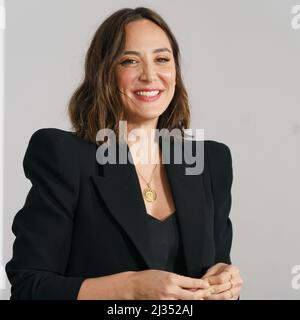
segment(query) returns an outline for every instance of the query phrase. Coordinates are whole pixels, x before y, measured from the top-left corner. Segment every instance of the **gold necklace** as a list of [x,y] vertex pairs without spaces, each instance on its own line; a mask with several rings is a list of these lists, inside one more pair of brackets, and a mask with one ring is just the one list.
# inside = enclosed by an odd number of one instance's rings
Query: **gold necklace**
[[150,181],[148,183],[145,179],[140,173],[137,168],[136,168],[139,173],[144,180],[147,186],[147,187],[143,189],[143,195],[146,201],[151,202],[155,201],[157,198],[157,194],[155,190],[150,187],[150,183],[152,179],[154,172],[157,166],[157,164],[156,164],[154,169],[153,170]]

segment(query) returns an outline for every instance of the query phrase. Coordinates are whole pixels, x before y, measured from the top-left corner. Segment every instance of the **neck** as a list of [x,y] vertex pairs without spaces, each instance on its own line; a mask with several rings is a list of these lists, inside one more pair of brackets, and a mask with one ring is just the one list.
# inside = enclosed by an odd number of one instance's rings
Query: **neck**
[[[144,122],[137,122],[139,123],[129,122],[127,124],[127,134],[126,141],[130,149],[135,151],[139,150],[140,155],[148,155],[147,159],[147,163],[159,163],[159,153],[158,151],[159,147],[158,143],[155,138],[155,130],[157,126],[158,118],[150,121]],[[138,149],[135,149],[136,145],[138,145]]]

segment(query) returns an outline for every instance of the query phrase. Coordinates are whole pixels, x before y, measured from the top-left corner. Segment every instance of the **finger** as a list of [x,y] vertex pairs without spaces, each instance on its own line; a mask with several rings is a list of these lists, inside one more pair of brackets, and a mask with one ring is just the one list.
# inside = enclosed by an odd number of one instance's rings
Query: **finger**
[[239,298],[241,290],[241,287],[237,287],[239,286],[236,287],[232,289],[231,290],[231,291],[233,295],[231,299],[232,300],[237,300]]
[[198,290],[195,292],[196,296],[196,300],[203,300],[209,297],[210,295],[211,297],[211,290],[209,289],[201,289],[199,290]]
[[239,274],[238,276],[234,276],[230,281],[232,283],[232,287],[240,286],[241,287],[243,283],[243,281],[241,277],[240,276]]
[[209,276],[213,275],[218,272],[218,273],[223,270],[221,269],[224,268],[229,265],[222,263],[218,263],[208,269],[204,276],[201,278],[203,279]]
[[227,265],[224,269],[224,271],[226,271],[232,274],[232,276],[236,276],[239,275],[240,272],[238,267],[234,265]]
[[241,288],[237,287],[229,290],[227,290],[221,293],[216,294],[212,294],[206,298],[208,299],[206,300],[230,300],[234,298],[235,296],[239,296],[240,294],[240,289]]
[[210,294],[210,290],[208,289],[189,290],[188,290],[180,288],[177,288],[175,292],[175,297],[180,300],[202,300],[205,298],[203,297],[208,297]]
[[[228,274],[230,278],[231,279],[237,276],[238,277],[240,276],[238,267],[234,265],[230,265],[222,263],[218,263],[220,264],[217,264],[209,270],[210,271],[206,273],[202,279],[207,279],[207,278],[212,276],[216,276],[224,272],[228,273]],[[214,273],[210,272],[212,271],[216,272]],[[218,266],[218,270],[217,268]]]
[[230,273],[226,271],[226,272],[224,271],[219,274],[211,276],[205,280],[208,280],[209,284],[212,285],[223,284],[229,282],[231,282],[230,281],[232,277]]
[[207,300],[230,300],[233,296],[232,292],[229,290],[226,291],[221,293],[216,294],[212,294],[205,299]]
[[242,284],[242,280],[240,278],[236,278],[232,280],[231,280],[228,282],[223,284],[217,285],[211,285],[211,292],[214,293],[220,293],[225,291],[228,290],[235,288],[241,288]]
[[242,280],[240,276],[236,276],[238,277],[233,278],[226,283],[218,285],[211,285],[211,292],[214,293],[220,293],[225,291],[228,290],[235,288],[239,288],[241,289],[242,284]]
[[178,299],[174,297],[170,297],[165,296],[159,300],[178,300]]
[[231,282],[226,282],[226,283],[218,285],[212,285],[210,289],[211,293],[214,294],[220,293],[230,289],[234,286],[233,285]]
[[180,275],[177,275],[177,277],[175,277],[175,283],[182,288],[188,288],[186,289],[195,288],[199,288],[206,289],[210,286],[208,281],[200,279],[188,277]]

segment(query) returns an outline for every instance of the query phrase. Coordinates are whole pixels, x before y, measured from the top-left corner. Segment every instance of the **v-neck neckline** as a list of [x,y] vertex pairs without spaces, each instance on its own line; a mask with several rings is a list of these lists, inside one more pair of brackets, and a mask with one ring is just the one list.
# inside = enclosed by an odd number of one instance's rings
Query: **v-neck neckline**
[[148,216],[154,220],[156,220],[158,222],[164,222],[168,220],[172,217],[175,216],[176,211],[172,213],[167,216],[167,217],[162,220],[159,219],[153,216],[148,213],[147,214]]

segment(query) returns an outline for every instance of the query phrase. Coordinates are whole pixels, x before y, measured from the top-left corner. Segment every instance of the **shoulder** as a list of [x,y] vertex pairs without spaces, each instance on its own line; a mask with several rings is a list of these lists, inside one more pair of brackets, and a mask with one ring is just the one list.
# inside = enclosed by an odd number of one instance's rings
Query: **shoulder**
[[34,132],[30,138],[27,150],[36,151],[40,153],[46,152],[49,155],[53,154],[57,154],[61,157],[73,157],[80,158],[82,154],[86,154],[85,155],[91,151],[94,151],[95,145],[75,135],[75,133],[73,132],[55,128],[41,128]]
[[205,140],[204,143],[205,152],[207,153],[210,158],[213,158],[212,161],[216,160],[221,161],[231,156],[231,151],[229,147],[229,146],[222,142],[211,140]]
[[60,170],[78,170],[79,166],[85,167],[84,165],[88,158],[93,160],[92,154],[96,147],[91,143],[78,137],[72,132],[54,128],[43,128],[34,132],[30,138],[23,162],[24,166],[32,166],[33,163],[40,167],[51,168],[54,166],[63,168]]
[[205,153],[215,158],[222,159],[227,157],[232,154],[231,153],[230,149],[225,143],[213,140],[186,140],[183,142],[192,142],[193,150],[195,150],[197,145],[197,147],[201,148],[201,145],[204,149],[204,153]]
[[53,128],[41,128],[34,132],[31,137],[29,143],[40,144],[49,143],[53,143],[57,144],[57,147],[62,146],[67,149],[78,147],[76,148],[84,147],[91,144],[75,135],[75,133],[70,131],[66,131],[61,129]]
[[187,141],[192,141],[192,148],[194,153],[196,149],[196,145],[204,153],[204,157],[205,163],[208,162],[210,163],[210,166],[217,166],[221,163],[223,163],[227,161],[231,161],[231,151],[230,149],[225,143],[213,140],[189,140]]
[[231,152],[229,146],[222,142],[211,140],[205,140],[204,147],[204,154],[205,162],[207,165],[214,184],[222,189],[223,187],[230,188],[232,183],[233,177],[232,159]]

